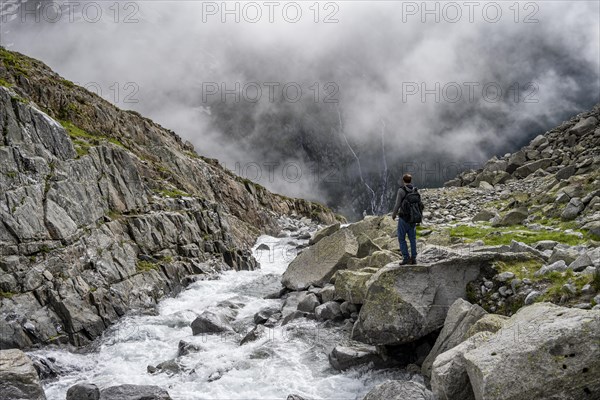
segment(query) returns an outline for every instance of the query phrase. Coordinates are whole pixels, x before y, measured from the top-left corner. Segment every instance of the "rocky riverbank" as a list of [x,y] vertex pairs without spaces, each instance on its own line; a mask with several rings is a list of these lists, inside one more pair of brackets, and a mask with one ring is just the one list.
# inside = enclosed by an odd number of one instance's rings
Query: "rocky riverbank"
[[120,110],[97,96],[60,77],[39,61],[0,48],[0,193],[0,348],[28,348],[39,345],[69,343],[76,346],[87,345],[129,310],[152,308],[160,298],[178,292],[194,279],[227,269],[250,270],[259,266],[248,251],[260,234],[280,231],[282,216],[306,217],[331,224],[337,217],[322,205],[272,194],[261,187],[237,177],[214,161],[198,157],[192,148],[173,133],[134,113]]

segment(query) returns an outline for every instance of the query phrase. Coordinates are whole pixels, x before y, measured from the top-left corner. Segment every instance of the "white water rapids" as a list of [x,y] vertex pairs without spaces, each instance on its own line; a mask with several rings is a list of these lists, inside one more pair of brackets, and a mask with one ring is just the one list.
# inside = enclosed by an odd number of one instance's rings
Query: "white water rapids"
[[[349,334],[341,328],[301,318],[282,327],[278,326],[267,330],[268,335],[240,346],[241,335],[209,335],[193,336],[190,324],[205,309],[218,307],[218,303],[227,300],[241,305],[233,326],[244,326],[247,332],[254,326],[253,315],[266,306],[281,305],[282,299],[262,299],[281,288],[280,277],[296,252],[295,247],[289,244],[290,239],[261,236],[252,251],[262,267],[257,271],[224,272],[219,279],[195,282],[176,297],[163,300],[158,304],[158,315],[141,315],[125,317],[103,335],[92,352],[78,353],[62,349],[45,349],[31,353],[56,359],[57,366],[65,371],[58,380],[46,382],[44,386],[48,400],[64,400],[69,386],[83,382],[93,383],[102,388],[123,384],[157,385],[166,389],[174,400],[231,399],[286,399],[288,394],[297,394],[308,399],[331,399],[348,400],[361,399],[375,385],[390,379],[406,379],[406,375],[398,370],[374,370],[364,367],[338,372],[330,367],[327,357],[329,351]],[[184,370],[171,376],[165,373],[149,374],[146,367],[175,358],[180,340],[200,345],[204,350],[179,358]],[[257,246],[267,243],[272,251],[257,251]]]

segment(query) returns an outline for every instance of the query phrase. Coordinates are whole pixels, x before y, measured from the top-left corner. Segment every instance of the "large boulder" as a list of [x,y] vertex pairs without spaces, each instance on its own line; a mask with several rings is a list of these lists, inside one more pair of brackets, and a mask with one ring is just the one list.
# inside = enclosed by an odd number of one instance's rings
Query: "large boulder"
[[518,225],[522,223],[528,216],[528,211],[523,208],[518,208],[509,211],[503,216],[501,218],[492,220],[492,226],[507,226]]
[[431,388],[437,400],[475,400],[474,394],[466,368],[466,364],[463,356],[468,351],[474,349],[491,335],[489,332],[480,332],[461,343],[457,346],[437,356],[432,366],[431,375]]
[[0,400],[45,400],[46,398],[43,390],[40,384],[38,374],[30,358],[20,350],[14,349],[9,350],[0,350]]
[[569,130],[569,133],[573,133],[576,135],[581,136],[588,133],[593,131],[598,123],[598,121],[595,117],[591,116],[587,118],[582,118],[576,125]]
[[334,301],[329,301],[315,308],[315,313],[317,320],[321,321],[330,320],[338,320],[343,319],[343,314],[340,307],[340,304]]
[[205,311],[200,315],[192,322],[191,326],[193,335],[206,334],[219,333],[231,331],[233,330],[229,322],[225,316],[219,313],[215,313],[211,311]]
[[436,341],[434,346],[423,363],[422,368],[422,374],[426,376],[430,376],[433,363],[438,355],[449,350],[463,342],[470,328],[480,319],[487,314],[485,310],[478,305],[470,303],[462,299],[457,299],[448,310],[448,313],[441,332]]
[[362,304],[366,296],[367,290],[367,282],[373,275],[375,271],[365,270],[354,271],[346,270],[342,270],[337,272],[335,284],[336,297],[355,304]]
[[393,345],[410,343],[442,327],[449,308],[457,299],[466,297],[466,285],[478,277],[483,266],[490,265],[496,255],[480,253],[467,258],[455,258],[425,266],[399,266],[395,263],[388,264],[372,276],[367,283],[367,294],[352,332],[353,339],[376,345]]
[[329,361],[332,367],[337,370],[345,370],[352,367],[360,365],[372,363],[377,364],[381,364],[383,361],[379,355],[375,346],[367,345],[359,342],[349,341],[351,342],[336,346],[328,356]]
[[434,400],[433,394],[422,384],[414,381],[389,381],[375,387],[365,396],[363,400]]
[[300,253],[290,264],[282,277],[282,284],[289,289],[294,290],[304,290],[312,285],[321,287],[328,283],[336,271],[345,268],[348,258],[356,256],[358,249],[358,243],[353,233],[347,229],[341,229],[333,234],[320,240],[319,242]]
[[334,224],[333,224],[326,227],[318,231],[313,235],[309,241],[310,246],[311,245],[315,244],[324,238],[331,235],[339,230],[341,226],[339,222]]
[[581,212],[585,207],[585,206],[581,199],[576,197],[571,199],[561,214],[561,218],[564,220],[572,220],[576,218]]
[[560,307],[549,303],[539,303],[520,309],[506,324],[502,330],[474,349],[464,353],[466,367],[476,400],[559,399],[585,399],[600,398],[600,316],[600,311]]
[[552,165],[553,161],[549,159],[542,159],[530,162],[518,168],[514,171],[514,175],[518,178],[524,178],[530,175],[534,172],[541,168],[541,169],[545,169]]
[[73,386],[68,389],[66,396],[66,400],[100,400],[100,390],[96,385],[88,383],[81,383]]
[[145,385],[131,385],[127,384],[118,386],[110,387],[101,391],[100,400],[172,400],[167,391],[157,386]]

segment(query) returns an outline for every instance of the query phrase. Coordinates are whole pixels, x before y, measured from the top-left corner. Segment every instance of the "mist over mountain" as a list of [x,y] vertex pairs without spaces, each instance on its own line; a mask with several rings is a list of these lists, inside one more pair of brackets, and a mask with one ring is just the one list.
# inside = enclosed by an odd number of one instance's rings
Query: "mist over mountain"
[[[599,101],[599,4],[593,1],[528,3],[501,3],[501,17],[483,3],[471,10],[459,2],[454,10],[431,2],[433,14],[424,14],[419,2],[360,2],[318,3],[319,17],[309,3],[297,3],[302,15],[296,23],[283,10],[287,2],[274,9],[271,23],[265,3],[255,3],[262,14],[258,22],[250,22],[255,14],[240,3],[231,3],[232,14],[224,13],[219,2],[137,2],[114,4],[85,1],[71,9],[61,2],[4,2],[0,44],[43,60],[62,75],[120,106],[141,112],[190,141],[201,155],[217,158],[230,169],[279,193],[322,201],[349,216],[387,211],[399,176],[406,171],[414,172],[418,186],[434,187],[493,156],[513,151],[574,113],[590,108]],[[360,179],[357,157],[364,180]]]

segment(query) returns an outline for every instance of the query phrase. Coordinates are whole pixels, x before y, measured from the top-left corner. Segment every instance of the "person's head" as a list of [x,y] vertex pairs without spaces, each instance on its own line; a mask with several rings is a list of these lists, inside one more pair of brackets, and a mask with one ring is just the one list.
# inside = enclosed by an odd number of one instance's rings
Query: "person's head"
[[408,174],[404,174],[402,180],[404,184],[410,184],[412,181],[412,175]]

